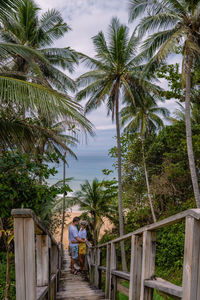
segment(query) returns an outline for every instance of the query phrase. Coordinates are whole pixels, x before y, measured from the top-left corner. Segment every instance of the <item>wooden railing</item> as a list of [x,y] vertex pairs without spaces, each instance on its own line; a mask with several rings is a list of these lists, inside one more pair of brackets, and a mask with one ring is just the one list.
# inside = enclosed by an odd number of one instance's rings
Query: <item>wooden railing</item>
[[55,300],[58,287],[61,265],[61,252],[59,246],[53,237],[45,228],[39,220],[30,209],[12,209],[12,215],[14,218],[14,230],[15,252],[15,263],[16,285],[16,300]]
[[[155,289],[176,299],[191,300],[200,300],[200,209],[190,209],[156,223],[144,227],[133,232],[101,245],[88,249],[88,258],[90,269],[90,281],[99,289],[101,289],[101,282],[102,272],[105,272],[105,298],[114,300],[117,299],[117,291],[118,289],[129,297],[129,300],[153,300],[153,290]],[[183,274],[183,279],[182,286],[178,286],[160,278],[155,278],[155,265],[156,243],[156,230],[173,224],[185,219],[185,240],[184,251]],[[131,257],[130,272],[124,272],[117,270],[116,244],[127,239],[131,239]],[[129,280],[129,289],[117,284],[117,278]],[[106,248],[106,266],[102,266],[101,252],[103,248]]]

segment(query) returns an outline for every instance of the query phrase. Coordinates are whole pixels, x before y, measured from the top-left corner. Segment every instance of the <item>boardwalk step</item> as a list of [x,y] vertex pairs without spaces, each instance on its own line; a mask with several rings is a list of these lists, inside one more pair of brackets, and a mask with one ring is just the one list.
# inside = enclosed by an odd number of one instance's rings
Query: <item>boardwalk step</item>
[[75,275],[71,274],[70,269],[70,259],[69,255],[67,251],[65,251],[64,254],[64,262],[62,272],[61,270],[60,285],[59,283],[60,288],[59,292],[57,294],[57,300],[96,300],[105,299],[105,296],[102,290],[98,290],[93,287],[95,286],[91,286],[88,281],[87,278],[80,275]]

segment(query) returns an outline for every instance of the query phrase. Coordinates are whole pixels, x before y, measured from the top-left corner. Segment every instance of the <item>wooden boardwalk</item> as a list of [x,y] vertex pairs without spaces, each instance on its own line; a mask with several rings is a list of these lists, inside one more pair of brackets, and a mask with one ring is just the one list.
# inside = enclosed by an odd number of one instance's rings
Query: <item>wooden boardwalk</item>
[[61,275],[59,287],[59,291],[57,294],[57,300],[78,300],[76,299],[83,300],[94,300],[105,299],[104,293],[100,290],[96,290],[95,288],[90,285],[87,279],[80,275],[75,275],[71,274],[70,269],[70,257],[68,253],[68,251],[64,251],[63,268],[61,272]]

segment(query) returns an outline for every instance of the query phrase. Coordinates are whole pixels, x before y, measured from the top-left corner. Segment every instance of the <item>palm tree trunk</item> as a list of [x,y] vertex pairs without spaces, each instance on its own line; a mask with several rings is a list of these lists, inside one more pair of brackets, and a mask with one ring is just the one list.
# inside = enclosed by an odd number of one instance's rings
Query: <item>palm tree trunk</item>
[[93,223],[94,229],[94,246],[96,247],[98,243],[97,227],[97,217],[95,213],[94,214],[94,225]]
[[[117,83],[115,103],[116,107],[115,106],[116,112],[116,127],[117,139],[118,159],[118,201],[119,221],[119,230],[120,236],[123,236],[124,234],[124,218],[122,200],[122,180],[121,161],[121,149],[120,134],[119,115],[119,82]],[[127,267],[126,258],[125,247],[124,242],[123,240],[120,244],[121,248],[122,266],[123,271],[127,271]]]
[[198,181],[195,163],[194,156],[192,141],[191,117],[190,114],[190,105],[191,81],[191,69],[192,67],[193,59],[191,55],[189,55],[188,60],[186,63],[185,70],[186,81],[185,100],[185,110],[186,130],[187,150],[188,154],[189,164],[192,182],[197,208],[200,208],[200,195],[199,190]]
[[144,143],[143,139],[141,136],[142,149],[143,165],[144,167],[145,177],[147,189],[147,192],[150,205],[152,215],[154,223],[156,222],[156,218],[155,214],[152,200],[150,191],[150,187],[149,182],[147,170],[145,158]]
[[[62,216],[62,221],[61,236],[61,248],[63,244],[63,235],[64,231],[65,217],[65,199],[66,193],[64,189],[63,199],[63,203]],[[63,186],[65,186],[66,172],[66,151],[64,155],[63,166]]]

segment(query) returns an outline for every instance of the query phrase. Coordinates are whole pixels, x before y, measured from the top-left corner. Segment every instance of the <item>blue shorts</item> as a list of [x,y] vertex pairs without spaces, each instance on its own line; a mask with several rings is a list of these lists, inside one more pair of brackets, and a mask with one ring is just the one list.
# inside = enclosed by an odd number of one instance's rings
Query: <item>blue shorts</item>
[[72,259],[76,259],[77,261],[78,257],[78,245],[73,245],[75,246],[70,246],[70,250]]

